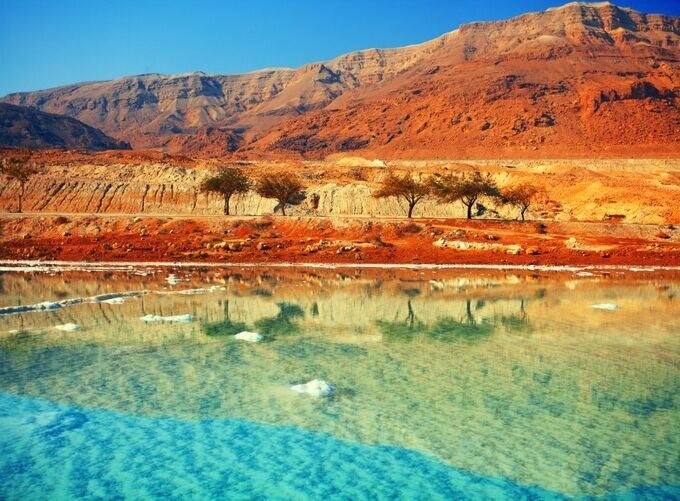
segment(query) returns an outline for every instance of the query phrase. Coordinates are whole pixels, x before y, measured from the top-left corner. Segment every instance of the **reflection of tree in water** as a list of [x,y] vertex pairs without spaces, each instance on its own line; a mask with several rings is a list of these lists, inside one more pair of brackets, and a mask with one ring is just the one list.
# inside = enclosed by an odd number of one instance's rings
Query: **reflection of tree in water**
[[[456,319],[452,317],[446,317],[438,320],[427,331],[428,337],[436,340],[450,342],[455,341],[476,342],[489,336],[495,331],[495,324],[487,319],[482,319],[482,321],[477,321],[472,312],[472,299],[466,299],[466,315],[461,319]],[[476,309],[480,308],[479,304]]]
[[277,304],[279,311],[277,315],[273,317],[268,317],[257,320],[254,324],[258,331],[269,338],[270,337],[293,335],[299,334],[301,329],[299,325],[292,320],[299,318],[304,318],[304,312],[301,307],[296,304],[290,303],[282,302]]
[[[420,334],[434,340],[446,342],[477,342],[487,338],[495,332],[499,323],[509,330],[516,332],[525,332],[531,329],[526,313],[524,299],[521,300],[519,313],[511,315],[502,315],[491,319],[485,318],[478,321],[473,312],[473,300],[467,299],[464,317],[447,317],[441,318],[428,326],[417,318],[410,296],[407,302],[407,314],[405,319],[400,321],[378,321],[377,325],[385,340],[399,342],[410,341]],[[486,302],[480,300],[475,302],[474,311],[482,308]]]
[[226,300],[224,304],[224,319],[219,322],[204,322],[201,326],[202,331],[208,336],[228,336],[236,334],[247,329],[246,323],[240,322],[235,322],[230,319],[229,304],[229,300]]
[[532,327],[529,321],[525,308],[525,299],[521,297],[520,304],[520,308],[518,313],[510,315],[503,315],[499,317],[500,323],[505,327],[507,331],[515,333],[527,333],[532,331]]

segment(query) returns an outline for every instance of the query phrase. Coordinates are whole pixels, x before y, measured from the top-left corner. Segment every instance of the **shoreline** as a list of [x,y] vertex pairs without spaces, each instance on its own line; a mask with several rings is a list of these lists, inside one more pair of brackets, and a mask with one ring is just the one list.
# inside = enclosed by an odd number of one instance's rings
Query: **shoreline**
[[0,272],[21,271],[25,272],[36,271],[40,272],[57,271],[110,271],[133,270],[139,268],[181,268],[185,269],[198,268],[279,268],[340,269],[355,268],[359,269],[420,270],[480,270],[503,271],[508,270],[529,271],[564,272],[599,271],[662,272],[680,272],[680,266],[657,266],[641,264],[621,265],[591,264],[575,265],[571,264],[537,265],[530,264],[526,265],[517,264],[443,263],[439,264],[429,263],[347,263],[337,262],[333,263],[305,262],[230,262],[226,263],[214,262],[131,261],[50,261],[28,260],[0,260]]
[[378,268],[397,267],[531,269],[535,267],[644,267],[665,268],[680,267],[680,228],[670,225],[631,225],[613,222],[505,221],[486,219],[406,219],[391,221],[300,217],[224,218],[193,218],[123,217],[111,220],[102,215],[69,220],[63,216],[28,217],[5,220],[0,237],[0,262],[91,263],[170,263],[164,266],[245,266]]

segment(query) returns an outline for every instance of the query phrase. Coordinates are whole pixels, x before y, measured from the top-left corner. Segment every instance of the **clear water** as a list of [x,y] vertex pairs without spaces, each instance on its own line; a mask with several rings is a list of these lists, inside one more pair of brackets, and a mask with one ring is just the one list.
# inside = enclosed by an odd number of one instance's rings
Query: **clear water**
[[[144,272],[4,273],[1,277],[0,308],[129,291],[148,291],[117,304],[86,302],[54,310],[0,315],[0,499],[146,498],[411,499],[557,499],[577,497],[671,499],[680,497],[680,279],[672,274],[614,273],[604,274],[420,271],[284,271],[249,269],[176,271],[183,281],[169,286],[166,271],[149,269]],[[317,378],[337,384],[335,396],[318,399],[296,394],[288,387]],[[181,315],[194,314],[194,322],[144,323],[142,315]],[[263,333],[267,340],[259,344],[236,342],[232,335],[245,329]],[[54,326],[75,323],[81,330],[61,331]],[[591,308],[597,304],[617,305],[614,311]]]

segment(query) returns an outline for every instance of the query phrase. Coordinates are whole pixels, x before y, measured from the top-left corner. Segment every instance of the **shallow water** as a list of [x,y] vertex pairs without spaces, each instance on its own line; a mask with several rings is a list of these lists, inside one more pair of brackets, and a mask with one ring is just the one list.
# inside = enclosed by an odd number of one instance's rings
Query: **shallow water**
[[[680,277],[671,273],[596,272],[567,273],[416,270],[296,270],[230,269],[177,270],[178,284],[166,280],[169,271],[151,268],[133,271],[32,273],[8,272],[1,275],[0,308],[53,301],[62,306],[51,310],[12,313],[0,317],[0,498],[255,498],[559,498],[564,497],[671,498],[680,496]],[[333,382],[338,390],[332,397],[317,399],[293,393],[289,386],[317,378]],[[234,341],[233,335],[242,330],[261,332],[266,340],[258,345]],[[167,316],[194,315],[190,322],[143,322],[144,315]],[[139,295],[106,302],[97,295],[138,291]],[[54,327],[72,323],[80,329],[65,332]]]

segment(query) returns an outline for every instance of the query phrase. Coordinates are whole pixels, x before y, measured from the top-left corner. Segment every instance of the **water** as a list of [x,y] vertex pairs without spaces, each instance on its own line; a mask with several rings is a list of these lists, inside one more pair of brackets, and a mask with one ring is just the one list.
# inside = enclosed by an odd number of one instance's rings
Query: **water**
[[[175,271],[181,282],[168,284],[166,270],[151,268],[143,271],[30,273],[8,272],[1,276],[0,308],[140,290],[140,295],[108,303],[91,299],[55,310],[0,315],[0,499],[131,498],[256,498],[557,499],[576,497],[671,499],[680,497],[680,276],[674,273],[585,273],[407,270],[316,270],[212,269]],[[317,399],[296,394],[288,387],[317,378],[337,384],[335,396]],[[232,335],[246,329],[266,335],[261,344],[237,343]],[[192,314],[195,321],[144,323],[144,315],[170,316]],[[78,324],[80,330],[60,331],[55,325]],[[592,308],[596,304],[616,305],[614,310]]]

